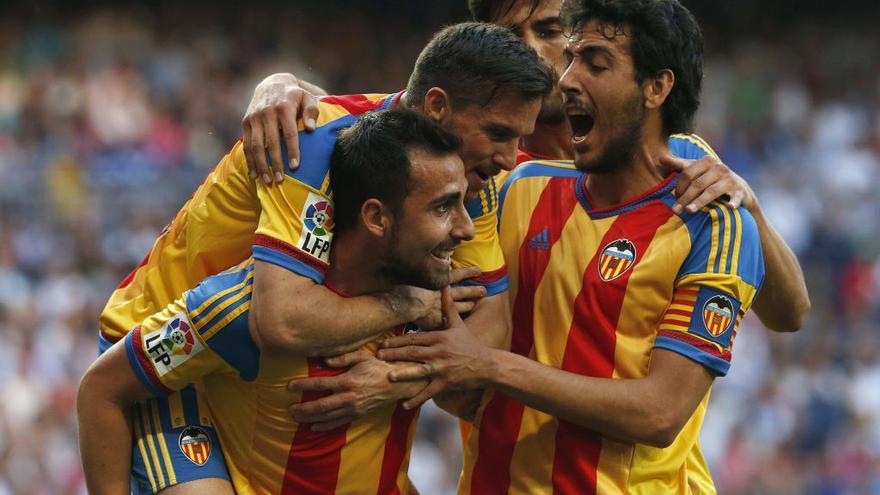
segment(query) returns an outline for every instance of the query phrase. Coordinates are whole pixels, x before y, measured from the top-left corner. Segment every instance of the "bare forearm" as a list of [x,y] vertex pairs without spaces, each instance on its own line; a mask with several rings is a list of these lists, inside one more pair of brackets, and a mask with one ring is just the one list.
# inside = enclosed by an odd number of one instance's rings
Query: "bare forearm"
[[[394,326],[406,323],[412,317],[398,307],[392,298],[379,295],[371,295],[343,298],[322,286],[316,284],[285,305],[282,300],[251,312],[262,349],[267,352],[286,353],[302,356],[324,356],[341,354],[357,349],[380,336]],[[255,295],[254,304],[258,301]]]
[[[711,383],[711,377],[703,369],[696,375],[680,374],[677,383],[674,373],[662,379],[649,377],[638,379],[613,379],[589,377],[546,366],[528,358],[511,353],[493,351],[492,359],[497,363],[497,371],[491,382],[497,389],[533,408],[598,432],[605,436],[632,443],[640,443],[663,447],[672,442],[703,396]],[[699,391],[686,398],[669,392],[676,389]]]
[[507,292],[482,299],[468,318],[464,320],[466,325],[482,343],[492,348],[506,350],[510,348],[511,328],[511,312]]
[[433,397],[435,404],[445,411],[455,416],[468,421],[473,421],[475,416],[484,392],[481,388],[476,390],[458,391],[450,391],[439,394]]
[[753,305],[754,311],[769,329],[780,332],[789,332],[798,330],[804,323],[809,313],[811,304],[800,265],[795,255],[758,208],[751,212],[756,221],[762,243],[765,268],[765,278],[762,288]]
[[82,395],[78,400],[78,418],[80,451],[89,494],[128,494],[130,489],[129,483],[131,466],[132,434],[129,408],[108,401]]

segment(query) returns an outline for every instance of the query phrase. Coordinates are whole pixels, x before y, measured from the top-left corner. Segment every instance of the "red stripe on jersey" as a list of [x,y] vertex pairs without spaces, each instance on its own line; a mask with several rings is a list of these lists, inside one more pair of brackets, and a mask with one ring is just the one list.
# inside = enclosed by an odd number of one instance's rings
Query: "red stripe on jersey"
[[399,403],[395,409],[391,419],[391,428],[385,442],[384,455],[380,475],[379,485],[377,495],[400,495],[400,491],[397,485],[397,476],[406,453],[410,428],[418,409],[405,410]]
[[726,361],[730,363],[731,357],[731,352],[728,348],[720,352],[717,346],[691,334],[684,332],[663,330],[658,332],[658,336],[662,336],[682,341],[702,351]]
[[501,279],[508,274],[508,269],[506,265],[496,270],[488,272],[484,272],[477,276],[469,279],[469,281],[481,284],[488,284],[497,281]]
[[[617,326],[629,279],[634,270],[629,270],[617,278],[608,282],[601,280],[597,264],[601,257],[601,252],[597,252],[584,271],[582,288],[574,303],[573,311],[574,315],[563,357],[562,369],[570,372],[593,377],[612,378],[614,369]],[[596,493],[598,460],[602,445],[602,436],[593,430],[560,419],[556,435],[556,452],[553,465],[552,481],[555,494],[583,495]],[[672,213],[663,203],[653,202],[643,207],[619,216],[609,228],[599,246],[604,246],[617,239],[626,238],[634,244],[636,253],[645,253],[652,241],[658,228],[668,220]]]
[[[328,432],[312,432],[308,424],[301,424],[295,434],[290,448],[281,491],[281,495],[331,495],[335,493],[338,477],[342,449],[346,442],[347,425]],[[343,370],[328,369],[320,366],[320,358],[308,358],[309,377],[339,375]],[[314,392],[307,391],[302,394],[301,402],[310,402],[329,395],[327,391]]]
[[322,274],[326,272],[327,268],[327,264],[309,255],[292,245],[288,243],[264,234],[255,234],[253,243],[254,245],[261,246],[272,249],[292,257],[301,262],[316,269]]
[[322,102],[333,104],[341,106],[349,113],[356,116],[375,109],[379,107],[384,101],[384,97],[377,100],[369,100],[364,94],[353,94],[355,95],[332,96],[321,97]]
[[146,265],[149,261],[150,257],[149,251],[147,254],[139,264],[122,280],[116,288],[121,289],[127,287],[132,281],[139,269]]
[[[693,313],[692,311],[688,311],[677,309],[670,309],[666,311],[667,316],[668,315],[676,315],[690,318],[691,317]],[[691,305],[691,309],[693,308]]]
[[[533,345],[534,292],[544,274],[549,261],[551,249],[530,249],[527,241],[547,229],[547,242],[552,246],[558,239],[563,228],[578,202],[575,192],[575,178],[552,178],[545,187],[531,216],[529,228],[519,249],[519,268],[518,291],[513,310],[513,323],[512,352],[528,357]],[[479,429],[478,455],[473,469],[471,490],[472,494],[507,493],[510,483],[510,466],[522,419],[524,404],[497,391],[484,409]]]
[[144,353],[142,341],[142,332],[140,324],[132,330],[132,345],[135,356],[141,368],[151,383],[162,392],[166,394],[170,394],[175,392],[163,384],[158,375],[154,365],[149,356]]

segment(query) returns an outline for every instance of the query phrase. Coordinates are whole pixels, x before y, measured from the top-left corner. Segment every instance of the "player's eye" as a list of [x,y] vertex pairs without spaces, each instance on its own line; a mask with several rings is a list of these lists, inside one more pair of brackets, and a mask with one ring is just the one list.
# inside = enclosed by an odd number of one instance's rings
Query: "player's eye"
[[555,38],[560,36],[564,33],[559,29],[546,29],[538,31],[538,35],[540,38],[547,39]]

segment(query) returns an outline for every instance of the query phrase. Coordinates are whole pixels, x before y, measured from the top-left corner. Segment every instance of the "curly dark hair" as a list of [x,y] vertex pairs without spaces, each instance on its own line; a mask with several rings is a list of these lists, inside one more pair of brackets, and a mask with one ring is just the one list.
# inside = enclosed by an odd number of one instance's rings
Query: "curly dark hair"
[[599,22],[601,31],[609,38],[624,33],[630,38],[630,53],[634,64],[636,81],[640,83],[666,69],[672,70],[675,78],[673,87],[661,109],[665,135],[693,132],[694,116],[699,106],[703,71],[703,38],[700,28],[692,14],[676,0],[564,0],[562,10],[563,19],[568,28],[575,32],[593,19]]
[[[483,22],[494,22],[500,17],[510,11],[518,0],[468,0],[468,8],[474,21]],[[529,16],[535,11],[543,0],[530,0]]]

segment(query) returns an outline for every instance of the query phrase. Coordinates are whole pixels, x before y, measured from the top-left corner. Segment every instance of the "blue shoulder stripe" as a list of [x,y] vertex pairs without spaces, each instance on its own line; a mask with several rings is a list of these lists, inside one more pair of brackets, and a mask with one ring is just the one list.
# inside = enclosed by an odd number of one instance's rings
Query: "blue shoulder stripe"
[[324,282],[324,274],[317,269],[289,255],[268,247],[260,246],[253,246],[252,251],[252,255],[254,259],[274,264],[281,267],[308,278],[320,285]]
[[709,153],[700,146],[699,142],[693,136],[689,135],[676,134],[671,136],[668,141],[669,148],[672,153],[681,158],[695,160],[707,155]]
[[498,202],[498,217],[501,218],[502,211],[508,190],[514,182],[525,178],[538,176],[559,177],[579,177],[584,173],[572,167],[572,162],[567,161],[556,161],[557,166],[536,162],[525,162],[521,164],[509,175],[504,184],[499,195]]
[[260,354],[248,331],[248,317],[249,311],[245,311],[230,322],[206,341],[207,345],[219,355],[225,362],[238,371],[241,378],[246,381],[254,381],[258,375]]
[[722,377],[726,375],[730,367],[730,363],[718,357],[702,351],[686,343],[679,340],[664,336],[659,336],[655,339],[654,348],[661,348],[675,352],[688,358],[707,368]]
[[760,236],[756,222],[750,212],[744,208],[741,207],[737,209],[740,216],[740,221],[742,225],[741,244],[736,275],[746,282],[759,290],[764,280],[765,272],[762,247]]
[[[244,267],[237,267],[206,278],[194,288],[186,292],[185,299],[188,312],[193,312],[208,300],[220,292],[231,288],[243,283],[253,270],[253,264],[251,263]],[[213,302],[197,314],[192,316],[192,323],[197,323],[214,308],[236,295],[240,291],[232,291]]]
[[326,176],[329,172],[330,160],[337,138],[338,132],[354,123],[358,117],[351,115],[345,115],[322,126],[312,131],[302,131],[298,132],[300,151],[300,166],[295,172],[290,169],[286,145],[282,141],[282,155],[286,175],[317,190],[321,188]]

